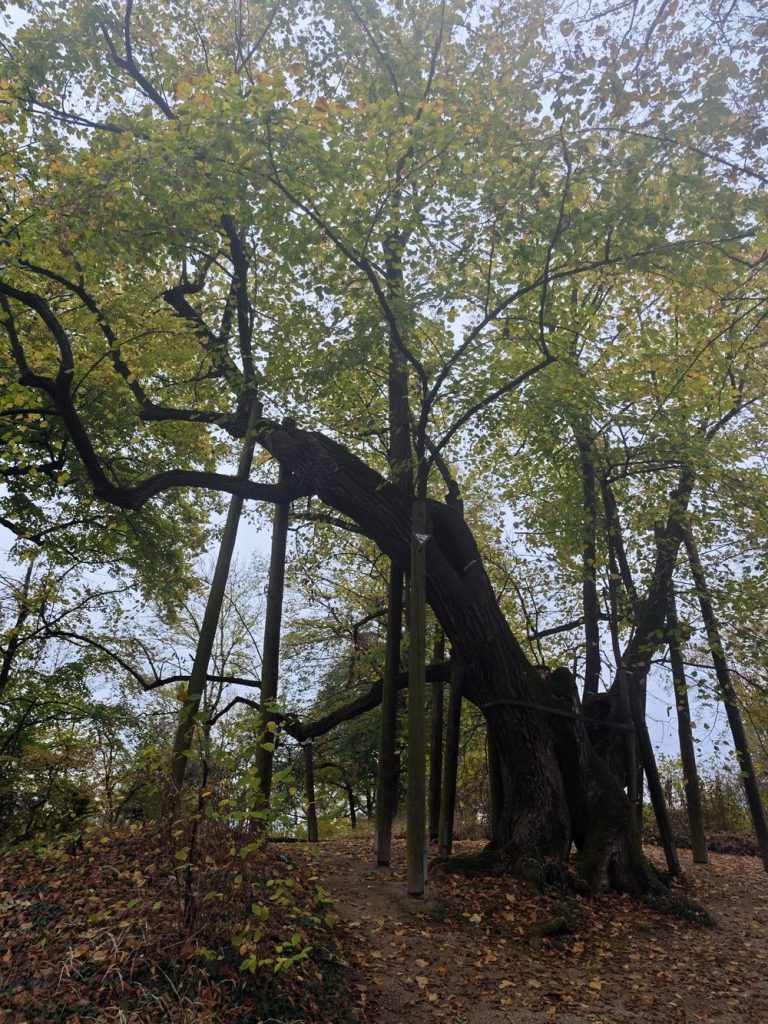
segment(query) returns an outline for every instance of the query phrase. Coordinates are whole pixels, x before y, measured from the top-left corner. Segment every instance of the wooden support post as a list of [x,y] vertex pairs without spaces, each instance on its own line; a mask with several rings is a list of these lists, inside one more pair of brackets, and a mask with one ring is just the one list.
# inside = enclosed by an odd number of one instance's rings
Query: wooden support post
[[452,666],[443,771],[443,778],[438,837],[438,852],[440,856],[449,856],[452,851],[453,834],[456,802],[458,759],[462,704],[463,680],[463,670],[459,661],[454,657],[451,662]]
[[674,877],[680,877],[682,873],[672,832],[662,786],[646,721],[643,694],[636,682],[630,685],[630,703],[639,752],[648,785],[650,796],[669,873]]
[[685,529],[684,539],[710,648],[720,693],[726,712],[742,777],[746,797],[764,868],[768,872],[768,822],[738,702],[738,697],[733,684],[729,666],[724,654],[718,623],[698,549],[690,529]]
[[411,529],[411,560],[409,616],[408,748],[406,861],[407,865],[407,894],[414,898],[422,898],[425,892],[426,831],[426,782],[425,701],[426,691],[425,668],[426,640],[426,547],[428,540],[426,529],[426,500],[420,496],[414,499]]
[[397,677],[399,673],[403,606],[403,573],[393,565],[390,565],[388,596],[388,611],[383,679],[379,755],[377,770],[375,852],[377,866],[388,866],[391,858],[392,825],[397,803],[399,775],[396,747],[398,698]]
[[673,585],[670,581],[667,615],[667,637],[670,655],[681,758],[683,770],[686,805],[691,841],[692,856],[694,863],[704,864],[708,862],[707,848],[704,827],[701,795],[693,737],[690,707],[680,635],[680,628]]
[[[170,784],[166,804],[171,814],[177,809],[185,776],[196,723],[207,679],[209,665],[215,640],[244,501],[240,495],[232,495],[218,553],[214,574],[206,605],[184,703],[181,710],[172,752]],[[251,468],[255,443],[254,428],[259,404],[253,401],[249,421],[239,460],[237,473],[238,479],[247,479]]]
[[[278,691],[279,663],[289,509],[289,503],[276,504],[274,509],[262,660],[261,685],[261,710],[259,726],[259,740],[256,751],[255,763],[265,807],[269,806],[271,792],[275,735],[274,726],[277,717],[274,708]],[[287,472],[281,465],[277,483],[285,483],[289,477]]]
[[[444,704],[443,697],[444,689],[442,681],[434,681],[431,688],[431,709],[430,766],[429,793],[429,842],[436,842],[438,837],[442,779]],[[441,628],[434,650],[434,664],[444,663],[445,658],[445,636]]]
[[307,823],[307,838],[309,842],[319,842],[319,832],[316,808],[316,801],[314,779],[313,744],[312,740],[308,740],[303,743],[304,766],[305,778],[305,807]]

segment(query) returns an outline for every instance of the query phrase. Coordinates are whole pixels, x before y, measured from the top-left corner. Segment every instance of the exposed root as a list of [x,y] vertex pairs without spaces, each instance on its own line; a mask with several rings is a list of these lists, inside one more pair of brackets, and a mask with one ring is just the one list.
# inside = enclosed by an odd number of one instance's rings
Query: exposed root
[[456,874],[473,877],[503,873],[506,869],[501,851],[488,847],[479,853],[436,858],[431,862],[430,869],[439,874]]
[[[534,857],[520,857],[513,861],[505,851],[488,847],[479,853],[439,858],[432,860],[431,870],[437,874],[455,874],[467,877],[478,877],[508,873],[531,892],[562,894],[553,916],[535,924],[528,937],[534,945],[540,944],[543,938],[578,931],[580,924],[580,914],[575,896],[591,896],[596,892],[573,867],[561,860],[540,860]],[[631,892],[636,898],[659,913],[676,917],[699,927],[712,927],[717,923],[703,906],[671,889],[669,877],[644,857],[638,863],[632,865],[631,883],[613,887]]]
[[717,927],[717,922],[704,907],[695,901],[671,891],[661,889],[649,893],[642,897],[644,903],[659,913],[681,919],[698,927]]
[[545,939],[552,939],[561,938],[579,933],[585,925],[586,914],[581,900],[571,897],[567,897],[557,902],[553,907],[551,916],[539,919],[528,928],[527,937],[530,946],[535,950],[541,949]]

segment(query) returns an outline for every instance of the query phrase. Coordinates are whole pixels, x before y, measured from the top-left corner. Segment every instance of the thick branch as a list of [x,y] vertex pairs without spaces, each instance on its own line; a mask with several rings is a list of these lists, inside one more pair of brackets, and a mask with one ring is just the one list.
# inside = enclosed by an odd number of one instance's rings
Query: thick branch
[[[373,683],[368,691],[353,701],[313,721],[301,723],[296,720],[285,725],[286,731],[297,740],[302,741],[323,735],[343,722],[351,720],[375,708],[381,703],[382,693],[382,682],[378,681]],[[426,667],[426,681],[450,681],[450,667],[447,662]],[[408,672],[402,672],[397,675],[397,689],[406,689],[408,682]]]

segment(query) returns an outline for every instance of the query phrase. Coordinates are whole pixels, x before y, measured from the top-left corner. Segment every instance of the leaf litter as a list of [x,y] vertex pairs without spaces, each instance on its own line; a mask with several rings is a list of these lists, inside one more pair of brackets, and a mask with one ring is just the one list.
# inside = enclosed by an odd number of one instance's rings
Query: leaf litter
[[[588,898],[533,892],[508,876],[432,875],[426,901],[409,901],[404,894],[404,843],[395,840],[391,869],[373,868],[369,835],[323,843],[320,847],[272,847],[258,853],[263,880],[290,878],[289,893],[272,912],[273,942],[289,932],[313,948],[310,957],[277,974],[268,966],[250,976],[239,970],[239,951],[222,939],[239,912],[235,895],[204,900],[192,932],[179,927],[178,870],[166,842],[144,829],[97,836],[41,851],[18,849],[0,856],[0,1021],[4,1024],[112,1022],[147,1024],[289,1021],[293,1024],[532,1024],[732,1024],[764,1021],[768,998],[768,879],[756,857],[713,853],[710,866],[694,866],[683,852],[685,893],[705,905],[719,924],[703,930],[617,893]],[[221,881],[211,865],[200,891]],[[477,852],[482,844],[459,843],[457,853]],[[334,900],[333,916],[317,893]]]
[[[395,841],[391,868],[373,868],[369,836],[323,844],[317,852],[306,854],[335,902],[345,933],[342,939],[363,1024],[528,1024],[551,1021],[561,1024],[735,1024],[768,1020],[768,878],[756,857],[712,854],[710,866],[692,865],[688,852],[680,852],[685,869],[684,894],[702,903],[717,921],[715,928],[702,928],[660,913],[630,896],[614,893],[591,897],[568,895],[564,910],[562,893],[532,892],[508,876],[430,875],[426,901],[409,901],[405,896],[404,843]],[[479,852],[482,843],[456,843],[456,853]],[[564,916],[562,924],[547,935],[547,925]],[[661,865],[660,853],[652,847],[646,852]]]

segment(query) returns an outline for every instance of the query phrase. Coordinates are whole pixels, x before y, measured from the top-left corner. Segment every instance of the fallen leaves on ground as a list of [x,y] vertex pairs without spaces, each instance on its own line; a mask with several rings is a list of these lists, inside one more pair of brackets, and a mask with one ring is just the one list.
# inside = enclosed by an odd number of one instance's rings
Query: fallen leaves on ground
[[[187,864],[180,864],[167,840],[144,830],[124,830],[38,851],[15,850],[0,857],[0,1020],[5,1024],[120,1022],[127,1024],[256,1024],[267,1019],[315,1024],[433,1024],[631,1024],[731,1024],[763,1021],[768,1003],[768,879],[756,858],[714,854],[708,867],[687,865],[684,893],[703,903],[718,921],[717,929],[701,929],[616,893],[595,898],[531,891],[507,876],[440,875],[430,879],[427,901],[411,901],[405,896],[403,842],[395,842],[392,869],[373,868],[369,835],[325,843],[316,849],[294,845],[258,851],[255,886],[271,904],[262,944],[266,950],[293,940],[312,954],[276,975],[271,965],[248,975],[239,968],[250,947],[222,941],[247,911],[227,860],[207,854],[201,863],[195,926],[185,929],[180,886]],[[334,898],[339,921],[332,930],[323,888]],[[482,844],[461,843],[457,852],[477,851]]]
[[[255,1023],[278,1016],[339,1024],[344,1011],[337,980],[343,969],[322,892],[306,870],[297,869],[288,854],[270,847],[249,855],[249,878],[235,873],[236,862],[228,843],[218,849],[208,849],[195,865],[179,857],[178,842],[145,829],[126,829],[104,834],[94,833],[40,850],[18,849],[0,855],[0,1020],[5,1024],[124,1022],[128,1024],[194,1024],[219,1021]],[[277,956],[307,949],[306,958],[275,972]],[[273,960],[250,973],[240,967],[249,954],[266,959]],[[191,870],[194,896],[193,922],[184,896]],[[253,920],[264,924],[257,932]]]
[[[508,876],[437,875],[430,879],[426,901],[409,901],[404,894],[404,852],[402,842],[395,843],[392,869],[373,868],[369,836],[326,844],[310,860],[337,902],[335,907],[347,929],[346,956],[355,969],[358,1005],[365,1024],[417,1024],[444,1021],[448,1024],[526,1024],[549,1020],[564,1024],[723,1024],[763,1020],[768,1002],[768,879],[756,858],[714,855],[708,868],[688,864],[682,893],[703,903],[718,921],[717,928],[700,929],[676,917],[662,915],[630,896],[609,893],[598,897],[533,893]],[[474,852],[483,844],[462,843],[457,852]]]

